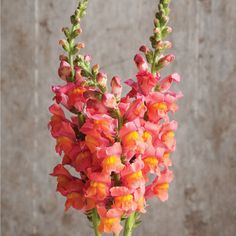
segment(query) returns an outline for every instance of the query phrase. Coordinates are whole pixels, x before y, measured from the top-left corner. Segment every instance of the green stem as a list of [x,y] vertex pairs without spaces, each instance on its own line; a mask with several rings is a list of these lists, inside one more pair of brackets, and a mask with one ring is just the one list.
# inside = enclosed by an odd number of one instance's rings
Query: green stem
[[101,236],[100,231],[99,233],[98,228],[99,222],[100,222],[99,217],[97,213],[97,211],[98,210],[94,209],[92,211],[92,221],[95,234],[95,236]]
[[156,67],[155,69],[156,65],[157,53],[157,52],[155,49],[154,58],[153,56],[153,61],[151,69],[151,73],[154,75],[156,72]]
[[131,236],[132,234],[132,229],[135,223],[135,213],[132,213],[126,220],[125,224],[124,235],[125,236]]
[[118,233],[114,233],[113,236],[119,236],[119,234]]

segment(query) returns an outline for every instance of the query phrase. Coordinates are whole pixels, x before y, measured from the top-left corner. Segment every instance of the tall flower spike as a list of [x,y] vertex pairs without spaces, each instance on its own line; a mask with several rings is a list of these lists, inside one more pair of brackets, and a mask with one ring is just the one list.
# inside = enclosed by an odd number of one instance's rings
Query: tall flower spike
[[[164,54],[165,50],[171,48],[171,42],[163,40],[172,30],[168,25],[170,0],[160,0],[154,22],[154,29],[151,38],[152,50],[146,46],[141,46],[140,51],[147,57],[137,54],[134,58],[138,71],[136,75],[136,81],[130,79],[125,83],[132,88],[126,96],[122,97],[122,90],[121,79],[115,75],[109,82],[106,74],[100,71],[100,66],[92,61],[91,55],[81,55],[81,51],[85,46],[84,42],[76,42],[76,38],[81,34],[82,30],[80,24],[81,19],[85,14],[88,4],[88,0],[81,0],[75,12],[71,17],[71,27],[62,28],[66,38],[59,41],[67,55],[61,55],[58,74],[65,84],[52,86],[54,104],[48,109],[52,115],[49,125],[52,137],[56,140],[56,152],[61,156],[61,160],[51,175],[57,177],[57,190],[66,198],[65,209],[73,208],[82,211],[93,225],[95,235],[100,236],[104,233],[113,233],[114,236],[118,236],[123,228],[123,236],[131,236],[133,228],[137,227],[140,222],[139,215],[146,212],[147,200],[153,196],[163,201],[167,200],[169,185],[172,179],[172,172],[168,169],[171,165],[170,155],[176,148],[175,131],[177,127],[177,122],[170,119],[170,113],[174,114],[178,110],[177,101],[183,94],[171,90],[171,84],[180,82],[180,76],[176,73],[163,78],[160,71],[175,59],[173,54]],[[111,86],[110,93],[107,88],[107,82]]]
[[168,26],[170,9],[169,6],[171,0],[160,0],[160,2],[158,5],[158,11],[155,16],[154,23],[153,35],[150,38],[151,43],[153,50],[150,49],[144,45],[140,47],[140,51],[144,53],[146,57],[147,61],[151,66],[151,71],[154,75],[158,72],[165,66],[167,65],[167,63],[163,65],[163,62],[159,63],[162,58],[162,53],[167,49],[171,48],[172,44],[168,41],[164,41],[165,37],[169,35],[172,31],[171,27]]
[[74,81],[75,72],[74,69],[74,55],[76,55],[79,51],[83,47],[81,43],[77,44],[75,42],[75,38],[80,35],[82,31],[80,25],[80,19],[85,15],[85,11],[87,7],[88,3],[88,0],[82,0],[79,4],[75,12],[71,17],[71,24],[72,24],[71,28],[66,27],[62,29],[66,37],[66,40],[60,40],[60,42],[59,43],[68,54],[67,60],[70,65],[71,69],[71,75],[66,79],[69,81]]

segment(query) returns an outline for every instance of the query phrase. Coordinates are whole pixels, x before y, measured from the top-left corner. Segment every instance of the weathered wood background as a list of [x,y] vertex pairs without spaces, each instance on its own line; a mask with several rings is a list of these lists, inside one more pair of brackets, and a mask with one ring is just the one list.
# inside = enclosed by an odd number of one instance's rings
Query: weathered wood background
[[[183,80],[179,87],[185,94],[177,118],[180,124],[177,136],[178,144],[177,151],[173,156],[174,162],[175,180],[171,186],[169,202],[163,204],[156,200],[152,202],[148,208],[148,212],[143,218],[143,223],[134,235],[163,236],[234,236],[236,232],[236,103],[235,95],[236,83],[236,0],[179,0],[172,3],[171,24],[175,30],[171,37],[177,59],[168,71],[178,71],[182,76]],[[84,216],[72,210],[64,215],[63,208],[64,199],[55,193],[55,180],[48,175],[58,160],[53,148],[54,142],[49,135],[47,124],[49,118],[48,107],[51,103],[52,94],[50,90],[51,85],[58,83],[57,76],[58,56],[61,51],[57,43],[62,36],[61,27],[69,24],[69,17],[77,4],[75,0],[3,0],[1,12],[2,21],[2,108],[2,236],[50,236],[93,235]],[[147,43],[152,29],[152,22],[156,0],[91,0],[87,17],[83,22],[84,33],[82,38],[87,44],[86,51],[93,55],[94,61],[100,63],[109,76],[117,73],[124,79],[134,77],[135,71],[132,59],[141,43]]]

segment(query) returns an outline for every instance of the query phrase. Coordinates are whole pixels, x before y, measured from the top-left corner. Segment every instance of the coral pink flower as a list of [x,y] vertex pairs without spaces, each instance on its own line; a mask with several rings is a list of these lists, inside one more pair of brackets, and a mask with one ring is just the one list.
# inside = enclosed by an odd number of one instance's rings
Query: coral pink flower
[[114,109],[117,108],[117,102],[116,98],[113,94],[109,93],[104,93],[102,99],[102,101],[105,107]]
[[144,163],[143,174],[146,178],[148,181],[148,176],[146,176],[150,173],[160,175],[160,166],[159,168],[160,159],[163,157],[165,149],[160,147],[155,148],[151,145],[149,145],[145,152],[142,156],[142,159]]
[[155,76],[151,73],[147,71],[141,71],[137,74],[136,78],[137,76],[138,85],[141,92],[145,96],[149,94],[157,84],[158,80],[159,82],[159,77],[157,76]]
[[122,148],[121,147],[120,143],[114,143],[112,146],[100,149],[97,153],[98,158],[101,158],[102,160],[101,165],[104,173],[112,174],[111,173],[111,172],[118,173],[124,168],[124,166],[121,161]]
[[147,114],[150,121],[155,122],[159,122],[160,119],[163,119],[168,120],[167,114],[169,110],[168,107],[168,105],[165,100],[165,95],[159,92],[153,92],[149,94],[146,99],[147,105]]
[[134,162],[126,166],[121,172],[121,177],[123,185],[131,189],[135,189],[141,187],[145,185],[145,181],[144,177],[142,173],[142,168],[143,170],[144,165],[143,161],[139,158],[136,158]]
[[168,194],[169,184],[173,179],[173,174],[171,171],[167,170],[166,170],[160,175],[162,176],[157,177],[150,186],[149,185],[146,191],[146,197],[148,198],[154,195],[155,196],[156,196],[162,201],[166,201],[168,198]]
[[105,199],[109,194],[109,187],[111,183],[111,181],[110,176],[103,173],[97,172],[92,172],[89,168],[88,173],[88,175],[90,182],[89,186],[86,191],[86,197],[91,198],[92,198],[95,200],[101,201]]
[[164,124],[160,132],[159,137],[161,141],[171,153],[172,152],[175,150],[176,143],[174,130],[175,131],[176,130],[178,125],[176,121],[172,121],[169,123]]
[[104,207],[97,207],[97,210],[100,217],[101,221],[98,228],[101,233],[112,233],[119,234],[122,229],[122,227],[120,223],[121,217],[123,213],[120,209],[112,209],[108,210]]
[[175,82],[179,83],[180,81],[180,76],[176,73],[170,75],[164,79],[160,81],[160,90],[161,92],[165,92],[168,91],[171,86],[173,82]]
[[86,88],[85,87],[77,86],[74,89],[69,92],[68,93],[68,100],[67,105],[72,108],[73,107],[77,109],[79,113],[80,112],[83,110],[85,102],[84,96],[83,95],[86,90]]
[[91,115],[102,114],[106,114],[108,113],[108,109],[104,104],[103,102],[97,99],[94,99],[90,98],[89,100],[88,98],[86,105],[87,105],[86,108],[86,113],[90,114]]
[[67,83],[66,85],[62,86],[54,86],[53,85],[52,90],[55,94],[54,98],[53,99],[59,104],[61,104],[68,109],[72,109],[71,108],[68,104],[68,97],[67,93],[72,90],[75,86],[75,84],[71,83]]
[[131,97],[130,98],[138,96],[137,95],[137,93],[141,93],[140,89],[139,88],[138,83],[132,80],[133,79],[129,79],[125,81],[125,85],[126,84],[132,88],[131,90],[127,95],[127,97]]
[[143,185],[142,187],[135,190],[134,195],[134,199],[137,204],[137,209],[135,210],[142,213],[146,213],[145,206],[146,208],[146,200],[144,195],[145,193],[145,188]]
[[114,199],[114,204],[113,202],[112,208],[117,208],[122,210],[126,212],[133,211],[135,211],[137,208],[137,204],[134,200],[133,191],[129,189],[126,187],[114,187],[110,189],[111,195]]
[[138,118],[143,118],[145,113],[147,109],[142,98],[138,98],[137,100],[133,101],[130,105],[128,109],[124,115],[125,120],[130,121],[134,120]]
[[124,155],[126,156],[127,160],[131,159],[135,154],[139,154],[144,152],[145,148],[145,145],[142,138],[142,135],[139,130],[140,126],[140,123],[138,119],[134,120],[135,121],[125,123],[123,127],[121,128],[120,133],[121,140],[122,142]]

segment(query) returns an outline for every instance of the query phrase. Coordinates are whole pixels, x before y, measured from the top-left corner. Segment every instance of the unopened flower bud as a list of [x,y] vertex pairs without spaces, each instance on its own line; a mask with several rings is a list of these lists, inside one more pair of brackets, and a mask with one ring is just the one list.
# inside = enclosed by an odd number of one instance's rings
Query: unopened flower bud
[[170,64],[175,58],[175,56],[173,54],[169,54],[161,58],[158,64],[158,67],[162,68]]
[[163,16],[162,20],[163,22],[163,24],[165,24],[169,22],[169,17],[167,16]]
[[61,79],[66,81],[70,76],[71,74],[71,67],[69,63],[63,60],[62,60],[60,64],[60,66],[58,70],[58,74]]
[[167,32],[170,33],[174,30],[170,27],[168,26],[167,26]]
[[144,71],[148,69],[148,65],[144,59],[140,54],[137,54],[134,59],[135,62],[137,66],[140,71]]
[[155,27],[159,27],[160,25],[160,23],[158,19],[154,19],[154,25]]
[[107,75],[105,73],[99,72],[97,75],[96,79],[99,84],[103,87],[106,87],[107,83]]
[[92,73],[94,74],[98,74],[100,67],[98,64],[95,64],[92,68]]
[[59,45],[61,45],[62,46],[64,50],[68,52],[69,50],[69,46],[68,42],[64,39],[63,39],[59,41]]
[[161,32],[159,28],[154,28],[153,32],[156,34],[160,34]]
[[85,44],[83,43],[78,43],[78,45],[77,43],[75,47],[79,50],[83,48],[85,48]]
[[68,43],[67,42],[65,39],[61,39],[59,42],[59,45],[64,46]]
[[64,27],[63,29],[62,27],[62,32],[64,33],[66,37],[69,37],[69,32],[70,34],[69,29],[68,27]]
[[85,62],[90,63],[92,59],[93,58],[89,55],[85,55],[84,58]]
[[112,92],[115,96],[119,98],[121,97],[122,89],[121,82],[119,81],[121,81],[119,77],[118,76],[114,76],[112,79],[111,84]]
[[62,54],[62,55],[59,56],[59,60],[62,61],[62,60],[67,61],[68,60],[67,56],[66,56]]
[[165,49],[170,49],[172,46],[171,42],[167,41],[158,41],[156,45],[156,49],[162,50]]
[[142,46],[141,46],[139,50],[145,54],[146,54],[150,51],[148,47],[144,45]]

